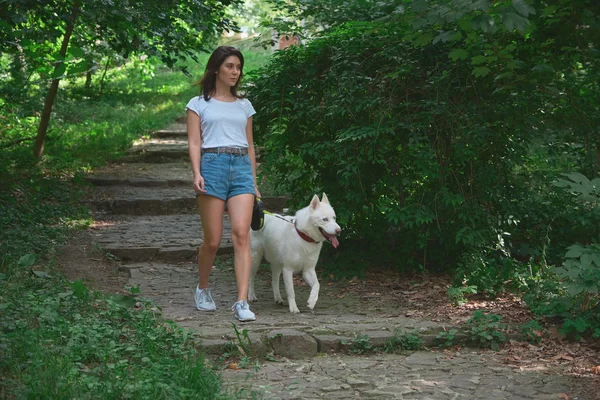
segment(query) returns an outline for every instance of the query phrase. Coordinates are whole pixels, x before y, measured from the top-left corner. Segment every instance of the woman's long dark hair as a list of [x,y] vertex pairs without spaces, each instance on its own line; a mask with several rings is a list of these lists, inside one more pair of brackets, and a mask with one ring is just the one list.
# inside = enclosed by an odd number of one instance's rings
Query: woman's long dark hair
[[202,89],[201,93],[206,101],[208,101],[214,93],[216,88],[216,74],[226,59],[231,56],[235,56],[239,58],[241,64],[240,69],[240,75],[238,80],[235,85],[230,88],[231,94],[236,98],[244,98],[237,93],[237,87],[243,76],[244,58],[241,52],[237,49],[231,46],[220,46],[215,49],[209,58],[203,78],[198,83]]

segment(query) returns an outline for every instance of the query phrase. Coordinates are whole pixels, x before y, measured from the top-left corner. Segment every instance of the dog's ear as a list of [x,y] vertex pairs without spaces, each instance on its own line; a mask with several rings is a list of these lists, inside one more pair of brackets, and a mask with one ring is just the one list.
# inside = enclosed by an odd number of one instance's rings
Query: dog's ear
[[326,194],[324,192],[321,200],[321,202],[329,205],[330,204]]
[[310,208],[315,209],[317,209],[319,207],[320,203],[319,199],[317,195],[314,195],[310,203]]

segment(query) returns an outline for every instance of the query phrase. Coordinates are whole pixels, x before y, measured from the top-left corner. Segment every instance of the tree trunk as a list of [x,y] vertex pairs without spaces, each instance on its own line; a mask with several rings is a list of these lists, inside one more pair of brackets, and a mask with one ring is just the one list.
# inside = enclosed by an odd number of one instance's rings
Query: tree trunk
[[85,89],[88,90],[91,88],[94,65],[93,59],[89,58],[86,61],[86,66],[87,70],[86,72]]
[[112,57],[109,55],[106,62],[103,74],[100,81],[100,87],[99,94],[102,95],[103,93],[104,82]]
[[596,175],[600,175],[600,141],[599,141],[597,142],[596,143]]
[[[44,142],[49,123],[54,102],[57,93],[60,79],[55,77],[52,81],[46,97],[35,141],[33,153],[34,157],[39,158],[42,156],[44,149]],[[71,17],[69,18],[59,53],[64,62],[68,46],[75,24],[76,19],[79,11],[79,7],[78,3],[75,3]],[[56,77],[56,72],[59,67],[59,63],[55,67],[55,75]]]

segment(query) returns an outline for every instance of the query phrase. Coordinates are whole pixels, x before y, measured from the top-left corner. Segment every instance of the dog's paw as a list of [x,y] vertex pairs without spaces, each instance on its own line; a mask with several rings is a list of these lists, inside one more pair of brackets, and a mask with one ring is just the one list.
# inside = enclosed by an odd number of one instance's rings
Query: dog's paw
[[296,305],[292,306],[290,305],[289,309],[291,313],[300,313],[300,311]]
[[282,298],[281,297],[277,298],[277,296],[274,300],[274,302],[278,305],[284,305],[284,302]]
[[248,301],[250,302],[254,302],[258,300],[257,296],[254,294],[250,294],[249,292],[248,297]]
[[307,305],[309,309],[313,310],[316,304],[317,300],[313,300],[309,298],[307,302]]

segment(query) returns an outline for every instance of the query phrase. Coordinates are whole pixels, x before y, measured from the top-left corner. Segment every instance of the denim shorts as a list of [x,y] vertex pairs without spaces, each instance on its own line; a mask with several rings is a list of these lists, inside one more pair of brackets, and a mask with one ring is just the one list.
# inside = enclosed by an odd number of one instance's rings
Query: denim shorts
[[213,196],[225,201],[234,196],[242,194],[255,194],[254,180],[251,161],[248,154],[242,155],[222,153],[203,153],[201,159],[201,174],[204,179],[206,194]]

